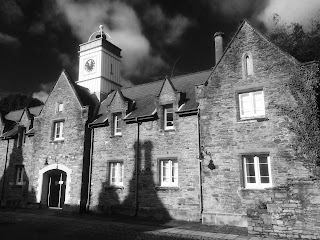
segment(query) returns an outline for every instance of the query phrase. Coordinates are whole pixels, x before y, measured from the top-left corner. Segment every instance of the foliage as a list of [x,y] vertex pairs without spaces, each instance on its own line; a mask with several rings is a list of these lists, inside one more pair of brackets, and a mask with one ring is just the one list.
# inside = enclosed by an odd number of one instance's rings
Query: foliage
[[[320,111],[319,66],[316,64],[310,64],[305,66],[301,65],[294,74],[288,83],[288,87],[294,99],[295,105],[289,103],[285,106],[278,106],[282,113],[288,117],[289,130],[295,133],[294,146],[296,151],[296,155],[302,160],[303,159],[306,166],[312,169],[314,174],[317,175],[317,170],[320,165]],[[320,20],[310,20],[310,27],[306,32],[300,23],[291,23],[290,25],[280,24],[280,17],[276,13],[273,18],[274,26],[273,30],[269,35],[270,40],[301,62],[316,61],[320,61]]]
[[297,23],[292,23],[289,25],[284,24],[280,24],[280,15],[274,14],[273,18],[273,22],[274,26],[273,30],[268,34],[271,41],[284,50],[289,53],[297,59],[302,62],[313,61],[313,60],[320,61],[320,21],[311,19],[310,22],[310,27],[307,32],[303,28],[301,24]]
[[14,110],[22,109],[26,107],[33,107],[38,106],[43,104],[43,102],[37,99],[30,96],[26,96],[21,94],[12,94],[8,96],[1,99],[0,100],[0,111],[3,113],[7,113]]
[[319,107],[319,68],[317,64],[311,64],[306,66],[302,65],[295,70],[291,79],[286,84],[291,96],[293,97],[293,101],[289,101],[285,104],[279,104],[273,103],[276,107],[281,115],[286,116],[288,130],[293,133],[292,145],[295,151],[295,156],[304,163],[305,166],[312,171],[314,175],[318,175],[317,170],[320,165],[320,130]]

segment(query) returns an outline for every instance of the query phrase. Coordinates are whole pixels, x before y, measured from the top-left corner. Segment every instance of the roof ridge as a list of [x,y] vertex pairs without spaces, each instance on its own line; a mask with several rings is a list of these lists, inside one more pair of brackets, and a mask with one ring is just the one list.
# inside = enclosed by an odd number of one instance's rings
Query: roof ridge
[[[210,68],[211,69],[204,70],[193,72],[188,73],[180,75],[175,76],[170,79],[173,80],[174,80],[179,77],[182,77],[190,75],[204,72],[213,70]],[[155,83],[163,81],[165,79],[160,79],[155,81],[149,82],[148,82],[136,85],[130,87],[122,88],[120,89],[124,89],[123,90],[132,88],[137,87],[144,85],[152,84]]]
[[32,109],[40,107],[43,107],[44,105],[43,103],[42,105],[31,107],[26,107],[19,109],[8,112],[6,115],[10,113],[19,112],[17,111],[22,111],[26,108],[28,108],[29,112],[31,108]]

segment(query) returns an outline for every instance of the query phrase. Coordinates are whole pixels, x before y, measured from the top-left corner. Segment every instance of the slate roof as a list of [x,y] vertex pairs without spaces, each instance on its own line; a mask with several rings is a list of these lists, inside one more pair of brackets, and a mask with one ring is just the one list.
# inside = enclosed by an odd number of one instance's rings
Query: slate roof
[[[21,118],[23,114],[24,110],[25,109],[19,109],[21,110],[17,110],[9,112],[4,118],[7,120],[13,121],[16,122],[20,121]],[[28,108],[30,113],[34,116],[38,116],[40,113],[43,107],[43,105],[40,106]]]
[[[124,97],[130,99],[135,102],[135,109],[124,118],[126,119],[133,119],[137,117],[150,116],[153,114],[156,108],[155,104],[155,100],[158,95],[165,80],[162,80],[154,82],[148,83],[126,88],[122,88],[121,91]],[[208,70],[172,77],[171,81],[174,87],[178,92],[182,92],[186,94],[186,101],[179,111],[182,112],[197,109],[198,105],[196,101],[195,90],[195,85],[199,85],[204,83],[207,79],[211,73],[211,69]],[[107,109],[110,104],[111,103],[115,93],[114,91],[101,103],[98,114],[100,116],[91,124],[101,124],[107,121]]]
[[9,138],[14,136],[18,133],[19,127],[18,129],[18,124],[16,124],[8,131],[7,131],[0,136],[1,138],[6,139],[4,138]]

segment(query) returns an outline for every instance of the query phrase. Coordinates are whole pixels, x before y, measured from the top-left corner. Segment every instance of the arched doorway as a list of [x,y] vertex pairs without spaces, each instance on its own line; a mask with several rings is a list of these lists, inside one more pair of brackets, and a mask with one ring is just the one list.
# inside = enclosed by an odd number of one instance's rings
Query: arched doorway
[[43,175],[42,193],[42,197],[41,201],[44,205],[45,202],[48,207],[57,208],[62,208],[63,205],[65,201],[66,183],[67,174],[63,171],[58,169],[55,169],[47,171]]
[[69,204],[70,200],[70,192],[71,174],[72,170],[65,166],[60,164],[53,164],[45,167],[39,171],[39,175],[37,192],[37,201],[43,206],[54,208],[62,208],[64,204]]

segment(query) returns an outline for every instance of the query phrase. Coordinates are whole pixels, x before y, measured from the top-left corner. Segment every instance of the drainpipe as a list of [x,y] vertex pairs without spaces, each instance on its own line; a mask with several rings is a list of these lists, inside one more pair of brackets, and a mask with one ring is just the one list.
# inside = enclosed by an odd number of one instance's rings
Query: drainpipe
[[95,129],[88,126],[91,132],[90,141],[90,148],[89,165],[89,178],[87,198],[86,205],[86,210],[89,211],[91,196],[91,188],[92,172],[92,163],[93,147],[94,130]]
[[135,176],[135,209],[134,216],[137,216],[138,214],[139,203],[138,194],[138,170],[139,165],[140,145],[140,123],[138,121],[138,117],[136,118],[137,128],[137,140],[136,151],[135,168],[136,169]]
[[201,146],[200,124],[200,109],[198,109],[197,116],[197,126],[198,136],[198,140],[199,164],[199,179],[200,197],[200,221],[202,221],[203,205],[203,197],[202,180],[202,161],[203,157],[202,155]]
[[1,200],[0,204],[2,204],[3,199],[4,195],[5,179],[6,174],[6,170],[8,158],[9,143],[9,139],[7,139],[7,145],[6,154],[5,165],[3,175],[2,191],[1,192]]

